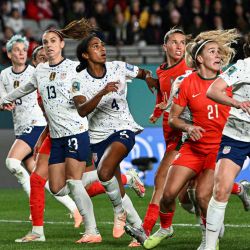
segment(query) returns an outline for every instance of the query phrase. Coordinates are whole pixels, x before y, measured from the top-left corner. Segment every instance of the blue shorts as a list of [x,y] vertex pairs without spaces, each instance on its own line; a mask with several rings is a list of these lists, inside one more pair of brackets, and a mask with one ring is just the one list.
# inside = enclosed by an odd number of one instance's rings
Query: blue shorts
[[44,129],[46,127],[42,126],[29,126],[31,127],[27,127],[22,135],[17,136],[16,138],[22,140],[28,144],[33,151],[33,149],[40,135]]
[[88,132],[83,132],[83,133],[75,135],[59,138],[51,138],[51,149],[49,161],[49,165],[54,164],[60,163],[64,163],[65,162],[65,158],[71,158],[75,159],[79,161],[87,161],[89,157],[90,153],[90,144]]
[[224,158],[232,160],[234,163],[238,165],[242,168],[242,167],[247,156],[250,156],[250,143],[248,142],[244,142],[230,138],[230,137],[223,135],[222,138],[221,142],[220,147],[217,158],[217,161]]
[[95,167],[97,168],[100,161],[106,149],[114,142],[119,142],[126,146],[126,147],[128,151],[127,155],[123,158],[125,158],[132,149],[135,143],[135,133],[129,130],[120,130],[122,131],[118,131],[109,136],[107,139],[95,144],[91,144],[91,149],[93,156],[94,164],[95,162]]

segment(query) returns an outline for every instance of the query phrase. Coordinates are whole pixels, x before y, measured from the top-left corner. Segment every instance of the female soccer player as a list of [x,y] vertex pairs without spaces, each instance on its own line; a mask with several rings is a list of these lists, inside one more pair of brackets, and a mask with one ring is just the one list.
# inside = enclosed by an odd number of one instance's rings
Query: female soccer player
[[[40,134],[46,125],[46,121],[40,108],[38,105],[37,100],[36,93],[32,93],[27,96],[20,98],[15,101],[15,106],[12,112],[16,139],[9,152],[6,161],[6,165],[10,172],[16,176],[19,182],[29,197],[30,195],[30,185],[29,174],[22,165],[22,161],[30,173],[34,167],[34,161],[32,155],[32,151],[37,140]],[[26,38],[19,35],[15,35],[6,44],[8,55],[13,65],[5,69],[1,73],[0,83],[1,87],[0,96],[2,100],[6,94],[28,82],[34,72],[34,67],[26,64],[27,56],[27,51],[29,44]]]
[[[230,67],[227,71],[220,75],[218,79],[208,88],[207,96],[217,103],[223,104],[232,107],[230,113],[229,117],[223,131],[223,134],[217,159],[218,161],[216,166],[213,195],[209,203],[207,215],[206,242],[205,250],[215,250],[219,232],[224,220],[224,216],[230,193],[234,180],[240,171],[247,156],[250,157],[250,35],[248,35],[248,39],[244,46],[244,50],[246,59],[237,61],[237,63]],[[223,94],[228,87],[232,87],[233,96],[231,97]],[[250,209],[250,202],[249,205],[246,209]]]

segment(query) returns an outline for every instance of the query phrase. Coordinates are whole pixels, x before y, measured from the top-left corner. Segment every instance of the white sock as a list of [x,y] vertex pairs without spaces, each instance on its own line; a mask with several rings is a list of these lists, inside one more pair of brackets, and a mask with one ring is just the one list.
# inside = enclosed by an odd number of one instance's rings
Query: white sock
[[42,236],[43,234],[44,236],[44,227],[42,226],[33,226],[32,228],[32,232],[36,233]]
[[220,202],[216,201],[213,197],[210,200],[207,213],[206,223],[206,248],[211,249],[216,249],[216,244],[224,219],[225,210],[228,202]]
[[122,202],[123,206],[127,213],[127,220],[133,227],[140,228],[142,224],[142,221],[134,207],[131,200],[127,194],[126,193],[122,199]]
[[100,181],[99,180],[97,173],[97,170],[92,170],[94,171],[85,172],[82,177],[82,182],[84,187],[85,187],[90,184],[96,181]]
[[[72,213],[74,213],[74,212],[77,208],[75,203],[69,195],[61,196],[57,196],[53,195],[55,199],[61,203]],[[45,185],[46,190],[48,190],[50,192],[48,180]]]
[[93,205],[91,201],[91,200],[82,184],[82,180],[75,180],[71,179],[66,181],[69,188],[80,214],[84,217],[85,232],[87,233],[96,234],[96,223],[93,209]]
[[26,170],[21,164],[21,161],[14,158],[7,158],[6,161],[6,166],[10,171],[13,175],[15,175],[18,181],[22,186],[23,190],[27,193],[28,197],[30,197],[30,176]]
[[113,179],[106,182],[101,182],[106,191],[106,193],[109,197],[113,205],[114,211],[117,214],[122,213],[124,210],[122,204],[122,199],[118,182],[115,176],[111,178]]

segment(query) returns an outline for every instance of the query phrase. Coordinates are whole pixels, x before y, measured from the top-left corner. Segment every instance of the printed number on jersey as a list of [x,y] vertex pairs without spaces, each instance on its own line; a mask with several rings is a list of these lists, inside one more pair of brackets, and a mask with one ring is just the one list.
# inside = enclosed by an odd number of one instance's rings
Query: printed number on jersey
[[47,86],[47,89],[48,99],[52,99],[56,98],[56,95],[55,86]]
[[18,99],[16,99],[15,104],[17,106],[23,105],[22,104],[22,99],[20,98]]
[[218,105],[216,104],[214,105],[209,105],[207,106],[208,112],[208,119],[211,119],[209,120],[213,119],[218,118],[219,115],[218,110]]
[[68,141],[68,146],[73,149],[76,150],[78,149],[78,143],[77,138],[70,138]]
[[116,99],[113,99],[111,106],[113,110],[114,109],[119,110],[120,109],[117,103]]

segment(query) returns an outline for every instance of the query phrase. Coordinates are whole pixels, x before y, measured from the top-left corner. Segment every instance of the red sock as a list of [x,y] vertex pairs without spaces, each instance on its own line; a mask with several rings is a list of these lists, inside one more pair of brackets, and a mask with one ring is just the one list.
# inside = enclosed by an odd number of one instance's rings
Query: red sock
[[91,184],[89,186],[86,190],[89,196],[91,197],[96,196],[96,195],[105,193],[105,190],[101,183],[98,181],[96,181]]
[[239,194],[241,190],[241,188],[239,184],[238,183],[234,183],[231,193],[232,194]]
[[44,188],[46,181],[46,180],[42,178],[42,177],[35,173],[32,173],[30,177],[30,184],[31,188],[30,199],[30,210],[32,218],[32,222],[33,226],[43,226],[44,218],[45,197],[45,192]]
[[202,215],[200,215],[200,217],[204,226],[206,227],[206,218]]
[[121,173],[122,184],[125,185],[127,184],[127,179],[126,175],[122,174]]
[[168,228],[172,225],[173,215],[174,217],[174,212],[170,212],[164,213],[160,211],[159,213],[160,219],[161,228],[165,228],[164,229]]
[[157,221],[159,214],[159,205],[158,205],[151,203],[150,203],[147,209],[146,216],[145,214],[144,220],[143,227],[147,236],[149,236],[154,226]]

